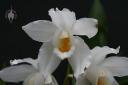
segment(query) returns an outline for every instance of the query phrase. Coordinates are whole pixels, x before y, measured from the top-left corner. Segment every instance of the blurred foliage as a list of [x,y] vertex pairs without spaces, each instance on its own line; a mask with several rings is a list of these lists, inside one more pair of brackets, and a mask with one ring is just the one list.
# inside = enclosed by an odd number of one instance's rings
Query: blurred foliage
[[0,85],[6,85],[5,82],[4,83],[1,79],[0,81]]
[[73,72],[71,67],[69,63],[67,69],[67,73],[65,74],[67,74],[64,80],[64,85],[75,85],[75,79],[73,77]]
[[128,76],[123,76],[125,77],[115,77],[119,84],[120,85],[128,85]]
[[102,46],[107,45],[107,32],[108,32],[107,28],[108,26],[106,14],[104,10],[104,8],[101,3],[100,0],[94,0],[91,8],[90,9],[89,17],[94,18],[98,20],[98,26],[97,24],[98,30],[98,31],[97,35],[90,39],[84,37],[85,40],[90,47],[91,48],[92,48],[98,45],[98,46]]

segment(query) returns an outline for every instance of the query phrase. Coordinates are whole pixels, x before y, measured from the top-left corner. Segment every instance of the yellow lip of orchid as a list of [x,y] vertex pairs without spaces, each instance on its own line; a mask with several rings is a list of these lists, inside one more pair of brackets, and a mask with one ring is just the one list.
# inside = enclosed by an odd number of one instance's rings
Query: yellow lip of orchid
[[102,76],[98,78],[97,85],[106,85],[105,82],[105,77]]
[[106,85],[107,81],[106,83],[107,78],[106,80],[106,75],[104,71],[102,71],[101,73],[100,71],[100,76],[98,77],[97,84],[95,85]]
[[63,59],[67,59],[67,58],[71,57],[71,56],[74,52],[75,51],[75,47],[76,47],[73,41],[73,36],[69,29],[63,28],[65,29],[59,30],[58,31],[54,37],[53,41],[54,49],[55,50],[53,50],[56,55],[60,57],[59,58],[63,60]]
[[59,40],[58,41],[58,47],[59,51],[63,52],[61,53],[68,52],[70,49],[71,51],[71,43],[72,45],[71,41],[69,33],[68,33],[64,31],[63,31],[60,36]]

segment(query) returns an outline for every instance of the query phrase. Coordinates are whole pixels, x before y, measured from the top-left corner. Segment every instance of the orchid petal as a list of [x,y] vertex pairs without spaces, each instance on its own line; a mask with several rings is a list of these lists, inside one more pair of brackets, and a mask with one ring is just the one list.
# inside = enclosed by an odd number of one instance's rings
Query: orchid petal
[[44,43],[42,47],[40,49],[38,57],[39,67],[39,69],[44,73],[42,74],[47,75],[45,77],[49,75],[53,72],[54,72],[54,71],[60,63],[61,60],[57,57],[55,56],[57,55],[53,54],[53,44],[52,46],[51,42],[46,42],[48,43]]
[[57,10],[51,9],[49,10],[49,14],[52,20],[52,22],[58,26],[58,28],[62,29],[65,28],[69,29],[72,28],[73,25],[76,20],[75,13],[65,8],[61,11],[57,8],[55,9]]
[[98,66],[93,64],[92,66],[92,64],[87,68],[86,73],[86,78],[90,81],[92,85],[95,85],[98,77],[100,75],[98,73],[101,67],[102,66]]
[[128,75],[128,58],[124,57],[120,57],[114,56],[115,57],[110,57],[104,60],[106,61],[103,62],[103,66],[107,68],[111,71],[113,76],[119,76],[120,77]]
[[52,37],[57,29],[58,29],[52,22],[44,20],[37,20],[39,21],[35,21],[28,24],[22,27],[23,30],[33,39],[37,41],[44,42],[50,41],[52,38]]
[[[96,84],[100,85],[98,84],[98,80],[99,81],[100,81],[102,82],[99,82],[100,83],[105,83],[105,85],[118,85],[118,84],[114,78],[113,77],[113,76],[110,71],[106,68],[99,65],[90,65],[92,66],[88,68],[87,71],[86,75],[87,79],[91,82],[92,85],[98,85]],[[101,80],[98,79],[100,79],[101,77],[102,81]]]
[[91,38],[97,34],[98,30],[96,26],[98,22],[97,21],[96,19],[90,18],[82,18],[78,20],[77,20],[75,24],[74,23],[73,34],[76,35],[85,35],[89,37],[90,38]]
[[120,85],[118,83],[114,78],[110,71],[107,71],[106,74],[106,81],[107,85]]
[[57,48],[54,49],[54,53],[62,60],[66,59],[71,57],[74,52],[75,48],[75,46],[72,46],[70,50],[71,51],[66,52],[62,53],[64,52],[60,52]]
[[[48,76],[50,77],[45,79],[45,84],[50,85],[58,85],[58,84],[55,78],[53,78],[55,77],[50,75]],[[50,79],[50,80],[49,81],[49,79]]]
[[98,63],[104,60],[107,54],[113,53],[117,54],[119,51],[120,47],[119,47],[115,49],[111,48],[107,46],[101,47],[97,46],[91,50],[91,55],[93,58],[92,57],[93,62],[92,60],[93,63]]
[[113,77],[113,81],[112,85],[119,85],[119,84]]
[[58,85],[57,81],[56,80],[53,75],[52,77],[52,83],[49,85]]
[[26,78],[23,84],[24,85],[44,85],[44,77],[39,73],[36,73],[32,74]]
[[58,84],[53,76],[51,76],[52,78],[52,82],[48,84],[45,83],[45,79],[43,75],[40,73],[35,73],[33,74],[32,74],[28,77],[26,78],[23,84],[24,85],[58,85]]
[[69,58],[68,57],[69,62],[71,65],[74,72],[74,76],[77,78],[81,73],[85,73],[84,72],[85,67],[88,67],[90,63],[90,51],[89,47],[85,44],[84,40],[77,36],[75,36],[74,39],[74,41],[76,48],[73,55]]
[[21,63],[27,63],[31,64],[34,68],[38,69],[38,63],[36,59],[35,60],[31,58],[23,58],[25,59],[20,59],[10,60],[10,63],[11,65],[15,65]]
[[16,66],[11,66],[4,69],[0,71],[0,78],[5,81],[10,82],[18,82],[22,81],[28,76],[33,73],[37,71],[38,70],[34,69],[31,65],[18,65]]
[[88,79],[87,79],[85,75],[80,75],[76,81],[76,85],[90,85],[90,83]]
[[113,81],[111,85],[119,85],[119,83],[112,77],[113,78],[112,81]]

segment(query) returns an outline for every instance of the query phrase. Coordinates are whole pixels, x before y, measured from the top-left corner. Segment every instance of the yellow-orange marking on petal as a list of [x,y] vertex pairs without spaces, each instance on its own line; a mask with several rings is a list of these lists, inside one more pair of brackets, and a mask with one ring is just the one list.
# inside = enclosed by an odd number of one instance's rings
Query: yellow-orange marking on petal
[[101,72],[97,82],[97,85],[107,85],[106,78],[104,70],[103,72]]
[[99,77],[97,83],[97,85],[106,85],[106,78],[102,76],[103,77]]
[[59,48],[58,46],[59,51],[64,52],[68,52],[71,48],[71,41],[69,37],[67,37],[59,39]]

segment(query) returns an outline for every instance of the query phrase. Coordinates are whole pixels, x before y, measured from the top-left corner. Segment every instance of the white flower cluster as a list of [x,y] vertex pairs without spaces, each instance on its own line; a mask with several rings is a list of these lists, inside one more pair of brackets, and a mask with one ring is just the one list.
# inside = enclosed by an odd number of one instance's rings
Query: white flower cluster
[[[115,49],[105,46],[101,47],[97,46],[91,50],[88,46],[84,41],[83,39],[78,36],[73,36],[76,35],[85,35],[89,38],[91,38],[96,35],[98,30],[96,26],[99,22],[95,19],[91,18],[83,18],[76,20],[76,17],[74,12],[69,10],[65,8],[61,11],[60,10],[56,8],[57,9],[51,9],[48,11],[52,21],[44,20],[40,20],[32,22],[22,27],[23,29],[32,39],[43,43],[39,51],[38,58],[36,59],[28,58],[15,60],[10,62],[12,66],[6,68],[0,71],[0,78],[5,81],[12,82],[17,82],[24,81],[23,85],[58,85],[57,81],[56,80],[52,75],[52,74],[58,66],[62,60],[67,59],[71,65],[71,66],[73,70],[73,74],[76,79],[76,85],[119,85],[113,77],[114,76],[123,76],[128,75],[128,58],[122,57],[114,56],[107,58],[106,57],[107,54],[113,53],[117,54],[119,52],[119,48]],[[18,65],[16,64],[23,63],[25,62],[32,64],[30,65],[26,64],[22,64]]]

